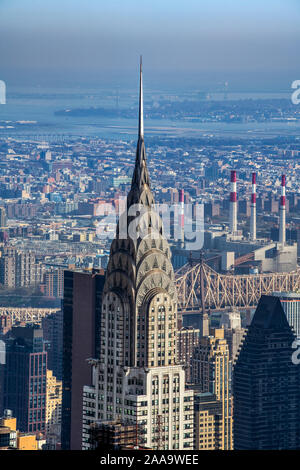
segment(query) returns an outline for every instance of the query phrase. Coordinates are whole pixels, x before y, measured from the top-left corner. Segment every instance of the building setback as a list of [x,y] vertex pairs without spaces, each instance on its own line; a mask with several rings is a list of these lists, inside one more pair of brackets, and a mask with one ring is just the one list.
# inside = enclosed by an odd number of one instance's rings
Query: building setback
[[233,373],[234,419],[234,448],[238,450],[265,450],[298,449],[300,445],[300,417],[299,413],[300,403],[300,367],[292,362],[293,344],[295,336],[289,325],[278,297],[262,295],[252,321],[241,348]]

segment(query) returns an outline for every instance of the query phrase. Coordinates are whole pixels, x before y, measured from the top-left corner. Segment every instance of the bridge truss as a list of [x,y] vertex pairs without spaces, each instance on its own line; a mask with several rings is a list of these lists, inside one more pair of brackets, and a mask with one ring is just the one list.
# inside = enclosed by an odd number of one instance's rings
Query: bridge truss
[[17,322],[36,323],[40,323],[43,318],[47,316],[60,311],[60,308],[33,308],[27,307],[29,308],[7,307],[0,307],[0,318],[5,317],[9,318],[13,326]]
[[300,292],[300,267],[295,271],[288,273],[270,273],[243,275],[223,274],[218,273],[203,261],[193,266],[189,263],[180,268],[176,273],[176,279],[178,298],[178,310],[182,312],[195,311],[202,310],[202,304],[206,310],[219,310],[231,308],[252,308],[256,307],[262,294],[269,294],[274,291],[283,291]]

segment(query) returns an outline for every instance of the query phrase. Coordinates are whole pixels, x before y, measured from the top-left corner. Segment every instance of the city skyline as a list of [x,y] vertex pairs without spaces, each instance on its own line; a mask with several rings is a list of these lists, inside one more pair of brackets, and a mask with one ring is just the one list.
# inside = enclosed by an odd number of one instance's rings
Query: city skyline
[[300,10],[298,0],[224,0],[182,1],[58,0],[0,1],[0,451],[39,451],[39,456],[74,456],[114,464],[161,463],[199,463],[205,449],[221,460],[230,450],[300,450],[300,406],[300,143],[299,64],[296,59],[300,45]]

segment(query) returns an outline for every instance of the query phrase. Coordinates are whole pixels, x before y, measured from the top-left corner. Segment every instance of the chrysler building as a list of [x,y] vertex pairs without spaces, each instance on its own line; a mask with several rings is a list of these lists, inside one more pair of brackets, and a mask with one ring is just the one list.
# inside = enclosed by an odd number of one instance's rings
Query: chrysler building
[[177,304],[177,296],[169,245],[165,238],[161,219],[154,209],[154,202],[147,165],[144,138],[142,62],[140,65],[139,120],[138,138],[135,163],[131,186],[127,199],[127,208],[119,218],[115,238],[112,242],[102,298],[100,334],[100,357],[90,361],[93,371],[93,386],[84,386],[83,421],[83,449],[89,449],[89,427],[91,423],[117,422],[136,424],[139,431],[136,443],[152,449],[193,449],[193,391],[185,389],[185,373],[183,365],[176,364]]

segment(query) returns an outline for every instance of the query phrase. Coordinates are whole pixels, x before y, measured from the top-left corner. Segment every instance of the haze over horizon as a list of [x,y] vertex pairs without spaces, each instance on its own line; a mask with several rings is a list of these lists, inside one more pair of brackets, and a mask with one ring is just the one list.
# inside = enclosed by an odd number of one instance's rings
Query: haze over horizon
[[177,86],[213,88],[225,81],[229,81],[229,89],[236,90],[248,89],[281,90],[289,89],[292,81],[300,78],[300,65],[297,59],[300,48],[300,4],[298,0],[246,0],[242,2],[238,0],[189,0],[184,3],[177,0],[153,1],[90,0],[86,2],[79,0],[26,0],[0,0],[0,78],[6,81],[8,86],[35,85],[58,87],[71,85],[134,86],[137,78],[138,56],[142,53],[144,58],[145,80],[152,87],[173,88]]

